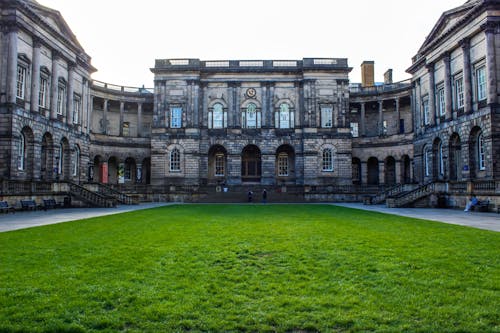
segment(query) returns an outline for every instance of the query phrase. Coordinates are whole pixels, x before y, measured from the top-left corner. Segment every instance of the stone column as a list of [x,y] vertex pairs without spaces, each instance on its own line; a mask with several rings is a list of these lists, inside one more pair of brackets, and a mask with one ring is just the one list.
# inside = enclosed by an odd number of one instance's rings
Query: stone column
[[464,92],[464,113],[472,112],[472,84],[471,80],[470,47],[470,39],[463,39],[460,43],[462,48],[463,54],[463,76],[464,88],[463,86]]
[[444,66],[444,82],[445,104],[445,119],[448,120],[452,119],[452,88],[453,90],[451,83],[452,81],[451,76],[450,59],[450,55],[447,51],[444,56],[443,58]]
[[200,97],[199,90],[199,82],[198,80],[195,84],[194,82],[194,90],[193,113],[193,122],[195,127],[199,127],[199,101]]
[[226,127],[235,127],[236,121],[236,117],[235,96],[235,88],[234,84],[230,83],[229,82],[228,89],[228,117]]
[[40,79],[40,67],[41,45],[41,41],[37,38],[33,37],[33,55],[32,59],[31,92],[31,112],[39,112],[39,101]]
[[74,89],[74,80],[75,68],[76,64],[74,63],[68,63],[68,79],[67,86],[66,117],[66,121],[68,125],[70,125],[74,123],[73,114],[73,107]]
[[18,28],[13,25],[9,26],[8,39],[9,46],[8,50],[8,54],[7,83],[7,102],[14,104],[16,103],[17,87],[17,70],[18,48],[18,36],[17,38]]
[[107,99],[105,99],[104,101],[103,110],[102,127],[102,132],[103,134],[107,134],[107,116],[109,100]]
[[236,83],[236,89],[235,104],[235,108],[237,111],[236,121],[234,125],[236,126],[234,127],[240,127],[242,126],[241,121],[240,110],[241,112],[241,96],[241,83]]
[[487,87],[488,91],[487,102],[489,104],[497,104],[497,75],[495,47],[495,30],[499,24],[491,22],[491,23],[485,25],[486,43],[486,56],[487,78]]
[[297,128],[301,127],[302,125],[301,113],[302,111],[302,105],[300,102],[300,86],[299,82],[296,81],[294,84],[295,88],[295,108],[294,123],[294,127]]
[[269,111],[266,118],[267,123],[270,128],[278,128],[280,124],[274,124],[274,121],[275,117],[274,112],[275,110],[273,101],[274,99],[274,94],[275,90],[274,83],[270,83],[269,94],[268,98]]
[[395,99],[395,105],[396,119],[396,123],[397,129],[396,134],[400,134],[401,131],[400,126],[400,120],[401,116],[400,111],[400,99],[399,97]]
[[123,132],[124,114],[124,101],[120,101],[120,109],[119,126],[119,136],[123,136]]
[[141,137],[142,135],[142,113],[143,103],[138,103],[137,118],[137,137]]
[[360,164],[360,176],[361,184],[365,184],[366,185],[368,181],[368,177],[367,162],[365,161],[361,161]]
[[365,117],[365,102],[363,102],[361,103],[360,116],[360,136],[366,136],[366,132]]
[[436,123],[436,118],[435,97],[435,85],[434,68],[434,64],[429,64],[427,65],[429,80],[428,94],[428,98],[429,118],[430,116],[429,123],[431,125],[435,125]]
[[89,104],[87,108],[87,128],[86,132],[87,134],[91,132],[97,130],[93,128],[92,117],[94,106],[94,96],[90,96],[90,92],[89,94],[89,100],[88,102]]
[[57,119],[57,112],[58,84],[59,86],[58,77],[58,66],[57,61],[60,56],[58,52],[54,50],[52,52],[52,62],[51,85],[51,119]]
[[201,123],[200,125],[205,128],[206,127],[208,127],[208,99],[207,92],[208,88],[206,82],[203,86],[203,90],[201,119]]
[[378,131],[379,129],[379,135],[383,135],[384,134],[383,129],[383,119],[384,121],[383,112],[383,100],[378,100],[378,108],[379,118],[378,123],[379,121],[379,126]]
[[262,86],[262,94],[261,101],[262,99],[261,114],[261,128],[270,127],[270,124],[268,123],[266,118],[269,112],[270,112],[268,106],[268,97],[267,99],[268,91],[268,87],[266,82]]

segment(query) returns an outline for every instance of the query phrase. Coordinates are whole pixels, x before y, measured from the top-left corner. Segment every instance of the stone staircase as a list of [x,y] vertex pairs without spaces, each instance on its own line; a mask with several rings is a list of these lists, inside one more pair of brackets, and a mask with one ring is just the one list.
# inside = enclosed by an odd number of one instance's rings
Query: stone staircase
[[84,202],[93,207],[116,207],[116,199],[113,197],[101,194],[90,190],[84,187],[74,183],[68,183],[69,189],[69,193],[76,198]]
[[434,182],[428,182],[428,183],[421,185],[414,189],[410,191],[406,192],[402,192],[400,195],[386,199],[386,203],[387,207],[392,208],[406,207],[434,193],[445,191],[445,184]]
[[219,188],[215,186],[207,186],[200,191],[206,193],[204,196],[199,198],[197,202],[204,203],[248,203],[248,190],[250,189],[253,193],[251,202],[258,203],[262,202],[262,193],[265,188],[267,192],[267,203],[293,203],[304,202],[304,192],[301,190],[293,188],[286,188],[286,191],[283,191],[283,187],[272,187],[260,185],[254,185],[250,186],[234,186],[228,187],[226,192],[223,187]]
[[119,191],[110,187],[105,184],[99,183],[97,183],[91,184],[97,188],[97,193],[102,194],[102,195],[115,198],[118,202],[127,205],[138,204],[138,201],[133,197]]
[[403,196],[407,193],[408,193],[414,190],[419,186],[415,184],[397,184],[397,185],[379,193],[374,197],[372,199],[372,204],[381,204],[386,203],[386,200],[390,198],[395,198]]

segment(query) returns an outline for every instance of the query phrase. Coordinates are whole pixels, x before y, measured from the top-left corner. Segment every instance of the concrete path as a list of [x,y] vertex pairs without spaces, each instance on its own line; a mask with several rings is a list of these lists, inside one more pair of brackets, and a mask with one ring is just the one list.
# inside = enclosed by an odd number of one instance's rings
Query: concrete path
[[132,211],[164,206],[170,203],[143,203],[138,205],[120,205],[114,208],[77,208],[55,209],[44,211],[27,211],[4,214],[0,214],[0,232],[10,231],[20,229],[28,228],[45,225],[66,222],[100,216],[110,215]]
[[364,205],[360,203],[334,203],[334,205],[391,214],[429,220],[483,229],[500,232],[500,214],[495,213],[475,212],[464,212],[463,210],[451,209],[423,208],[388,208],[384,205]]
[[[23,212],[4,214],[0,214],[0,232],[8,231],[65,222],[94,217],[121,213],[131,211],[168,205],[173,203],[144,203],[139,205],[122,205],[115,208],[81,208],[57,209],[45,211]],[[471,212],[464,212],[461,210],[448,209],[414,208],[388,208],[383,205],[365,205],[358,203],[334,203],[334,205],[398,215],[424,219],[459,225],[472,227],[500,232],[500,214],[493,213]]]

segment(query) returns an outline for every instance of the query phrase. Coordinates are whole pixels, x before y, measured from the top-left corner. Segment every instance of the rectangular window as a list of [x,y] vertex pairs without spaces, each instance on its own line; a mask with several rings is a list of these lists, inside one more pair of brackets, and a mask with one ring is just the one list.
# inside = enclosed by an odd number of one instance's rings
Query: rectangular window
[[48,106],[48,94],[49,90],[48,79],[45,77],[40,77],[39,97],[39,107],[43,108],[47,108]]
[[78,124],[79,122],[79,117],[81,110],[81,100],[80,96],[76,95],[74,95],[73,104],[73,124]]
[[16,97],[20,99],[24,99],[25,98],[26,80],[27,69],[25,67],[17,65],[17,74]]
[[460,109],[464,107],[464,99],[463,82],[463,78],[462,76],[455,78],[455,105],[457,109]]
[[122,129],[123,136],[128,136],[130,135],[129,126],[129,122],[123,122]]
[[429,125],[430,123],[430,116],[429,103],[428,99],[424,99],[422,102],[422,109],[424,120],[424,125]]
[[180,152],[176,149],[174,149],[170,154],[170,171],[173,172],[178,172],[181,170],[180,167]]
[[280,114],[280,119],[279,117],[280,123],[280,128],[289,128],[290,126],[290,115],[288,110],[284,111],[281,111]]
[[331,149],[326,149],[323,151],[322,158],[322,170],[325,171],[333,171],[333,154]]
[[321,107],[321,127],[326,128],[331,128],[332,126],[332,122],[333,116],[332,107]]
[[215,157],[215,176],[224,176],[225,163],[223,162],[225,161],[224,156],[223,154],[217,154]]
[[283,153],[278,156],[278,176],[288,176],[288,155],[285,153]]
[[442,85],[438,86],[436,92],[436,96],[437,108],[439,116],[444,116],[446,112],[445,105],[445,100],[444,87],[445,86]]
[[352,137],[359,137],[359,130],[358,126],[359,127],[357,122],[351,122],[350,125]]
[[182,124],[182,108],[180,107],[172,107],[171,110],[171,120],[170,122],[171,128],[181,128]]
[[64,86],[60,85],[58,88],[57,103],[57,113],[58,115],[62,115],[64,114],[66,95],[66,90]]
[[480,170],[484,170],[486,169],[485,160],[486,156],[485,155],[485,144],[484,139],[482,134],[480,134],[478,138],[478,160],[479,168]]
[[486,99],[486,72],[485,67],[484,65],[476,69],[476,80],[477,98],[478,102]]

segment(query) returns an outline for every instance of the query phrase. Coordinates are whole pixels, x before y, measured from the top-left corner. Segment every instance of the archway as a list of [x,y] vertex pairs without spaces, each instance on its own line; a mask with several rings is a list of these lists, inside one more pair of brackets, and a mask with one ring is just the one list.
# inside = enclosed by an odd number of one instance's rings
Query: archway
[[385,159],[385,184],[390,186],[396,184],[396,163],[394,157],[390,156]]
[[276,174],[277,178],[283,181],[292,180],[295,175],[295,153],[293,147],[287,144],[279,146],[276,152],[276,159],[275,163],[276,167]]
[[219,145],[214,145],[209,149],[208,156],[208,182],[214,184],[223,183],[225,182],[227,165],[227,151],[223,146]]
[[379,164],[378,159],[374,157],[370,157],[367,162],[367,184],[370,185],[379,185]]
[[461,141],[458,133],[453,133],[450,138],[449,145],[449,174],[450,180],[454,181],[458,181],[460,177],[462,165],[461,167]]
[[241,174],[242,182],[260,182],[261,178],[261,154],[260,150],[257,146],[253,145],[248,145],[243,149],[242,153],[242,157]]
[[53,158],[54,152],[53,143],[53,139],[51,134],[47,132],[43,135],[42,140],[41,148],[40,175],[41,180],[47,181],[52,180],[53,174]]
[[111,184],[117,184],[118,182],[118,159],[114,156],[113,156],[108,159],[108,183]]
[[402,158],[402,163],[403,167],[402,174],[402,181],[404,184],[408,184],[411,183],[411,163],[410,159],[408,155],[403,155]]

